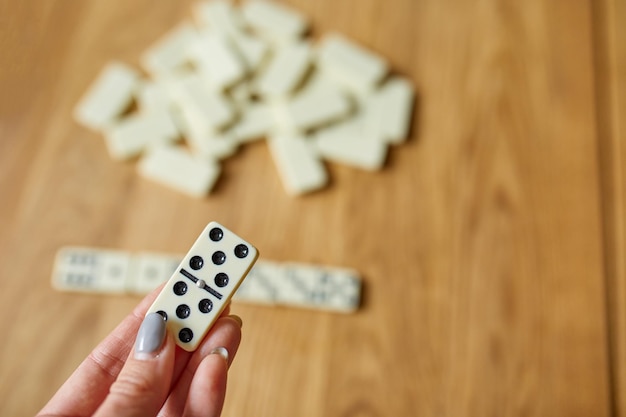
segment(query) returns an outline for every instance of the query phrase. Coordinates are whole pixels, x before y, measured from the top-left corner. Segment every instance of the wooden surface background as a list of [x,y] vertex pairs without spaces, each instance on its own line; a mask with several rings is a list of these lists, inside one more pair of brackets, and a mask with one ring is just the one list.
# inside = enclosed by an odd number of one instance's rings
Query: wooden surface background
[[335,29],[387,56],[395,71],[411,78],[419,94],[410,141],[392,150],[384,171],[370,173],[331,164],[332,187],[298,199],[285,195],[264,142],[252,144],[224,163],[222,178],[209,198],[197,201],[139,178],[132,163],[117,163],[108,158],[102,138],[74,123],[70,112],[105,62],[115,58],[137,66],[139,54],[164,31],[190,15],[190,1],[0,1],[0,370],[0,416],[31,416],[43,405],[85,356],[138,303],[138,297],[62,294],[51,289],[49,281],[54,254],[64,244],[183,253],[205,223],[216,218],[256,244],[266,259],[314,262],[355,267],[362,272],[366,287],[363,309],[351,316],[292,309],[233,305],[233,312],[244,318],[244,340],[231,371],[224,416],[626,416],[626,265],[626,190],[623,134],[626,7],[621,0],[587,1],[293,0],[288,2],[312,18],[314,36]]

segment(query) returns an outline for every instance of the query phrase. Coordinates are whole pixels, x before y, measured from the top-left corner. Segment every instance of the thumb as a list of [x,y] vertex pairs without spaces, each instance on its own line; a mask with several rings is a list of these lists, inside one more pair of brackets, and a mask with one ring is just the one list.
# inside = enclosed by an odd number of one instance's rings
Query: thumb
[[157,415],[169,393],[173,372],[175,352],[175,345],[173,339],[166,331],[166,323],[162,316],[157,313],[151,313],[146,316],[139,329],[134,349],[130,354],[116,381],[111,385],[110,393],[93,416],[145,417]]

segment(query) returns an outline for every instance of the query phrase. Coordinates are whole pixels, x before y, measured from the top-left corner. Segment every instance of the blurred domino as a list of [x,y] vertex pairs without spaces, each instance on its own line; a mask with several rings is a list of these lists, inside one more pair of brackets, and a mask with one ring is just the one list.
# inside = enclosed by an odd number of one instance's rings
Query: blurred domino
[[213,32],[205,31],[199,36],[198,40],[189,47],[189,53],[191,58],[196,64],[197,70],[205,76],[207,81],[214,88],[222,90],[232,85],[244,77],[246,70],[245,65],[226,36]]
[[231,135],[224,133],[216,132],[214,128],[203,122],[197,123],[193,115],[176,110],[173,114],[176,123],[185,139],[186,143],[194,155],[197,155],[204,159],[215,161],[231,156],[237,151],[239,144]]
[[370,132],[375,132],[380,135],[382,139],[389,143],[398,144],[402,142],[408,137],[411,122],[414,98],[414,92],[410,83],[406,78],[394,77],[387,81],[384,85],[371,96],[366,99],[369,103],[366,116],[364,119],[365,129]]
[[249,73],[252,74],[256,72],[259,67],[263,64],[268,54],[270,48],[267,42],[261,39],[242,33],[231,34],[231,38],[235,46],[243,60]]
[[144,68],[150,73],[155,76],[172,73],[182,68],[188,62],[188,47],[197,40],[198,34],[195,28],[189,23],[182,23],[173,28],[159,39],[144,52],[141,57],[141,61]]
[[278,263],[259,260],[233,298],[234,301],[255,304],[306,308],[347,313],[356,311],[360,307],[361,280],[357,271],[350,269],[298,263]]
[[192,155],[184,149],[176,147],[165,146],[152,149],[141,159],[138,165],[138,171],[144,177],[192,196],[197,197],[205,196],[213,186],[220,173],[220,168],[215,162],[203,160]]
[[140,253],[136,255],[124,251],[84,247],[63,247],[57,253],[52,275],[52,284],[54,288],[61,291],[94,293],[123,294],[128,292],[138,294],[147,294],[170,277],[182,259],[182,255],[175,255],[148,253]]
[[363,127],[363,122],[358,117],[348,121],[334,125],[319,131],[315,134],[314,141],[317,151],[322,158],[367,170],[377,170],[383,168],[387,153],[387,145],[379,136]]
[[290,100],[280,103],[275,104],[275,115],[278,125],[287,130],[304,131],[323,126],[343,118],[347,116],[351,110],[351,103],[345,95],[322,77],[316,76],[303,90]]
[[259,259],[249,273],[246,279],[241,285],[233,297],[233,301],[238,301],[257,304],[270,305],[276,305],[279,298],[278,293],[280,289],[280,281],[282,274],[282,268],[279,263]]
[[132,256],[129,284],[126,288],[129,292],[142,295],[150,292],[169,279],[176,270],[184,255],[173,255],[142,252]]
[[205,158],[209,158],[209,160],[220,160],[231,156],[237,151],[239,144],[231,135],[223,133],[205,132],[196,133],[190,131],[187,137],[187,142],[191,147],[193,152],[198,155]]
[[360,94],[366,94],[371,92],[387,73],[388,67],[384,59],[351,41],[337,33],[332,33],[323,37],[318,49],[318,63],[322,71],[345,86]]
[[302,14],[291,8],[273,1],[265,0],[247,0],[242,6],[242,14],[247,23],[255,32],[272,40],[277,42],[299,38],[305,33],[308,27],[307,19]]
[[314,151],[311,145],[305,137],[301,136],[285,134],[274,134],[268,141],[270,151],[285,189],[291,194],[297,195],[312,191],[323,187],[327,182],[327,173],[323,164]]
[[100,73],[96,80],[84,95],[75,109],[74,114],[75,119],[80,123],[85,126],[95,130],[100,130],[109,124],[127,109],[132,101],[134,90],[138,81],[139,77],[138,73],[131,68],[121,63],[115,62],[108,64]]
[[55,260],[52,276],[52,286],[58,290],[95,293],[125,293],[131,262],[130,254],[122,251],[102,250],[80,247],[65,247],[58,251]]
[[231,122],[235,116],[235,112],[231,103],[222,93],[211,88],[207,80],[202,76],[198,74],[192,74],[182,77],[169,80],[165,82],[178,109],[186,124],[196,132],[209,131],[218,130]]
[[[361,295],[361,279],[358,272],[351,269],[309,264],[288,262],[284,263],[258,259],[232,297],[233,301],[256,305],[293,307],[340,312],[353,312],[359,308]],[[143,252],[133,254],[129,252],[83,247],[65,247],[58,250],[52,276],[53,288],[62,291],[94,293],[119,294],[128,293],[142,295],[149,293],[178,273],[183,255]]]
[[281,282],[281,289],[279,293],[279,304],[335,311],[352,312],[359,308],[360,300],[360,280],[356,271],[349,269],[323,267],[304,264],[288,263],[283,266],[284,278]]
[[138,86],[136,90],[135,97],[138,107],[141,112],[159,113],[172,111],[172,101],[166,89],[161,85],[155,82],[147,81],[143,81]]
[[274,54],[264,72],[261,73],[257,81],[257,91],[260,95],[270,97],[283,96],[293,91],[300,82],[311,64],[312,50],[309,44],[305,42],[295,42],[280,47],[275,50]]
[[130,116],[105,130],[105,137],[108,149],[112,158],[120,160],[127,159],[136,156],[150,147],[170,144],[178,139],[179,133],[170,113],[167,109],[159,111],[154,110],[140,113]]
[[[152,76],[150,80],[142,79],[136,71],[120,63],[108,64],[73,111],[77,122],[103,133],[111,158],[128,159],[147,152],[137,169],[144,176],[194,196],[208,194],[219,174],[218,161],[235,153],[242,144],[265,138],[285,189],[292,194],[301,194],[326,186],[327,175],[323,159],[369,170],[378,170],[384,165],[389,145],[402,143],[409,135],[416,93],[408,78],[388,76],[389,65],[384,57],[338,33],[326,34],[314,45],[305,36],[310,27],[307,17],[281,1],[263,0],[210,0],[196,3],[192,10],[197,27],[189,22],[180,23],[152,44],[140,57],[141,66]],[[181,138],[190,151],[171,146]],[[138,109],[131,108],[134,99]]]
[[218,318],[258,257],[256,248],[217,222],[211,222],[204,229],[154,302],[149,308],[146,314],[155,312],[161,314],[167,322],[167,326],[174,336],[177,344],[186,351],[194,351],[198,346],[213,324]]
[[265,137],[273,129],[272,115],[267,105],[259,102],[250,102],[246,104],[241,104],[243,111],[240,119],[232,128],[230,132],[235,140],[240,143],[248,142]]
[[238,10],[230,1],[222,0],[201,1],[194,5],[192,11],[199,26],[206,26],[215,31],[227,35],[231,35],[241,33],[244,29],[244,24],[243,19]]

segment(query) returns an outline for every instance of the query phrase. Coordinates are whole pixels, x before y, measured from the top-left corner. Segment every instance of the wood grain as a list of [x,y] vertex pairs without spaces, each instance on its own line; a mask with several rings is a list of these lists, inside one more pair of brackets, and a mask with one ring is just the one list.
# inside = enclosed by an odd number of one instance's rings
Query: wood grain
[[411,140],[391,150],[386,169],[373,174],[331,164],[332,187],[298,199],[285,195],[264,143],[254,143],[224,163],[223,175],[209,199],[193,200],[137,177],[133,164],[110,161],[101,138],[72,122],[71,110],[103,64],[115,58],[137,66],[139,54],[157,37],[189,14],[189,2],[108,1],[8,2],[0,4],[0,44],[3,52],[0,73],[0,253],[4,261],[0,267],[0,335],[0,415],[33,415],[96,344],[139,302],[137,298],[60,294],[50,289],[49,276],[55,250],[68,244],[183,253],[205,223],[216,218],[256,244],[265,258],[358,267],[366,282],[364,307],[354,316],[234,304],[233,311],[244,318],[244,340],[231,371],[224,416],[605,416],[613,413],[614,391],[607,319],[601,178],[604,174],[598,144],[593,13],[589,2],[393,0],[289,1],[312,18],[314,35],[336,29],[388,57],[395,71],[412,78],[419,94]]
[[626,90],[624,83],[624,70],[626,63],[626,49],[623,41],[626,37],[626,32],[621,23],[626,16],[626,3],[621,1],[608,0],[594,3],[594,43],[596,75],[596,107],[599,157],[601,166],[601,181],[603,200],[604,242],[604,253],[607,285],[608,321],[610,337],[611,372],[614,416],[626,416],[626,259],[626,196],[624,166],[626,162],[626,154],[624,130]]

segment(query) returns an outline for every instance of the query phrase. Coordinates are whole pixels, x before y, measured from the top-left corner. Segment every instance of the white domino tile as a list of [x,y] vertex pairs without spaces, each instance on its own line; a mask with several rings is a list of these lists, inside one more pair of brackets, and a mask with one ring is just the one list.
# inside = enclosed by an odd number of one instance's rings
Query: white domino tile
[[[74,109],[74,116],[78,122],[101,133],[112,159],[123,160],[139,157],[138,171],[146,177],[194,196],[203,196],[210,191],[219,174],[221,160],[231,156],[242,146],[253,141],[266,139],[285,191],[296,196],[322,188],[328,183],[325,160],[372,171],[383,168],[389,146],[400,144],[409,137],[416,93],[409,79],[389,74],[389,63],[375,51],[336,32],[324,34],[316,40],[309,36],[310,23],[307,17],[283,1],[273,0],[203,0],[192,5],[193,21],[182,21],[149,46],[140,57],[140,64],[150,76],[142,79],[138,71],[118,62],[106,66]],[[187,150],[172,147],[179,140]]]
[[170,187],[194,197],[203,197],[210,191],[220,174],[220,168],[216,163],[195,157],[185,150],[178,147],[167,147],[163,146],[152,149],[139,160],[138,169],[139,173],[146,178]]
[[317,54],[318,64],[322,71],[343,85],[360,94],[369,94],[383,78],[388,70],[388,65],[383,58],[337,33],[332,33],[323,37],[318,47]]
[[183,255],[172,255],[157,253],[141,252],[132,256],[131,266],[129,274],[127,289],[129,292],[142,295],[151,292],[161,284],[167,281],[177,269],[178,266],[183,258]]
[[392,144],[398,144],[406,140],[409,134],[412,116],[414,97],[414,91],[412,86],[407,79],[399,77],[393,77],[385,82],[380,89],[367,98],[368,103],[367,115],[364,119],[366,131],[375,132],[385,141]]
[[206,132],[197,134],[190,131],[190,136],[187,136],[187,142],[191,147],[195,154],[213,161],[223,159],[231,156],[236,153],[239,145],[238,141],[234,139],[231,135],[219,133],[220,134]]
[[234,301],[268,305],[275,305],[278,303],[281,280],[283,274],[281,265],[275,262],[259,259],[249,273],[246,279],[242,283],[233,297]]
[[274,1],[266,0],[248,0],[243,3],[242,8],[242,14],[248,25],[258,34],[277,42],[296,39],[304,35],[308,28],[308,22],[305,16],[290,7]]
[[249,73],[253,74],[262,66],[265,61],[270,49],[268,42],[262,39],[254,37],[244,33],[240,33],[236,34],[231,34],[231,38]]
[[334,310],[348,312],[354,311],[359,308],[361,284],[358,273],[352,269],[332,268],[300,263],[286,263],[283,267],[284,280],[281,281],[281,291],[279,297],[280,304],[328,310]]
[[74,117],[78,122],[87,127],[96,130],[100,130],[110,124],[128,108],[132,101],[134,92],[139,79],[138,73],[133,69],[124,64],[117,62],[113,62],[106,65],[84,95],[74,110]]
[[64,291],[103,293],[124,293],[127,286],[127,277],[131,262],[131,256],[127,252],[108,250],[95,250],[91,248],[77,247],[65,247],[58,251],[55,260],[52,276],[52,284],[54,288]]
[[197,348],[208,331],[218,318],[258,257],[258,252],[254,246],[223,226],[216,222],[210,222],[202,232],[182,261],[175,272],[167,282],[153,303],[148,309],[146,314],[158,313],[166,318],[167,326],[177,344],[185,350],[192,351]]
[[188,51],[189,45],[194,44],[198,37],[198,32],[192,24],[186,22],[178,25],[165,34],[146,50],[141,57],[141,61],[144,68],[150,73],[155,76],[172,73],[179,70],[188,63]]
[[178,128],[186,143],[192,150],[198,150],[198,143],[204,141],[204,138],[208,136],[214,136],[215,129],[204,119],[199,119],[197,115],[186,107],[181,107],[174,105],[172,112],[172,116],[175,124]]
[[222,92],[212,89],[209,82],[201,75],[197,74],[193,74],[167,81],[167,87],[173,98],[180,114],[188,125],[195,125],[191,128],[197,132],[206,130],[213,131],[218,130],[231,122],[235,116],[235,110],[231,102]]
[[290,131],[305,131],[326,125],[348,116],[352,110],[351,102],[347,96],[336,88],[327,80],[323,77],[315,76],[313,80],[301,91],[289,100],[274,104],[274,112],[277,124],[283,129]]
[[342,268],[300,263],[281,263],[271,262],[261,259],[256,264],[233,298],[237,302],[266,305],[294,307],[348,313],[356,311],[360,307],[361,295],[361,280],[357,271],[347,268]]
[[[232,297],[233,301],[256,305],[293,307],[347,313],[356,311],[360,307],[361,293],[361,278],[356,270],[331,266],[291,262],[277,262],[259,258]],[[185,255],[148,252],[133,253],[113,250],[83,247],[64,247],[58,251],[52,275],[52,286],[61,291],[110,294],[123,294],[127,293],[141,295],[147,294],[170,279],[184,264]]]
[[203,31],[196,42],[189,46],[189,51],[190,59],[196,64],[197,70],[206,78],[206,82],[216,89],[223,90],[239,81],[245,76],[246,70],[245,63],[239,55],[235,48],[236,48],[227,36],[216,32],[208,31]]
[[204,159],[208,159],[214,161],[226,158],[232,155],[238,150],[239,142],[234,139],[231,135],[217,131],[204,120],[198,119],[190,112],[186,112],[182,109],[177,108],[173,113],[174,120],[192,153]]
[[266,104],[259,102],[248,102],[250,103],[241,105],[243,109],[241,117],[232,128],[230,132],[235,141],[242,143],[260,139],[267,136],[271,131],[273,127],[273,116]]
[[318,153],[325,159],[371,171],[378,170],[383,167],[387,153],[387,145],[379,136],[364,128],[361,118],[355,118],[318,131],[313,139]]
[[136,88],[135,98],[137,103],[137,105],[141,112],[154,112],[156,113],[170,111],[172,107],[172,100],[164,86],[156,82],[148,81],[142,81]]
[[302,194],[319,189],[326,185],[328,179],[326,169],[322,162],[318,157],[308,139],[302,136],[286,134],[273,134],[268,141],[269,149],[284,187],[288,193],[295,195]]
[[294,42],[282,46],[276,49],[266,68],[259,76],[256,82],[257,91],[260,95],[269,97],[284,96],[293,91],[302,80],[305,74],[310,67],[312,55],[312,49],[309,43],[305,42]]
[[224,0],[211,0],[209,1],[202,1],[195,4],[192,9],[193,14],[198,25],[202,27],[207,27],[216,32],[226,35],[231,35],[241,33],[244,29],[244,21],[237,8],[230,1]]
[[134,157],[146,150],[152,147],[170,144],[178,140],[179,136],[178,130],[174,122],[170,111],[165,109],[155,110],[137,113],[124,119],[118,123],[105,130],[104,134],[109,152],[113,159],[122,160]]

